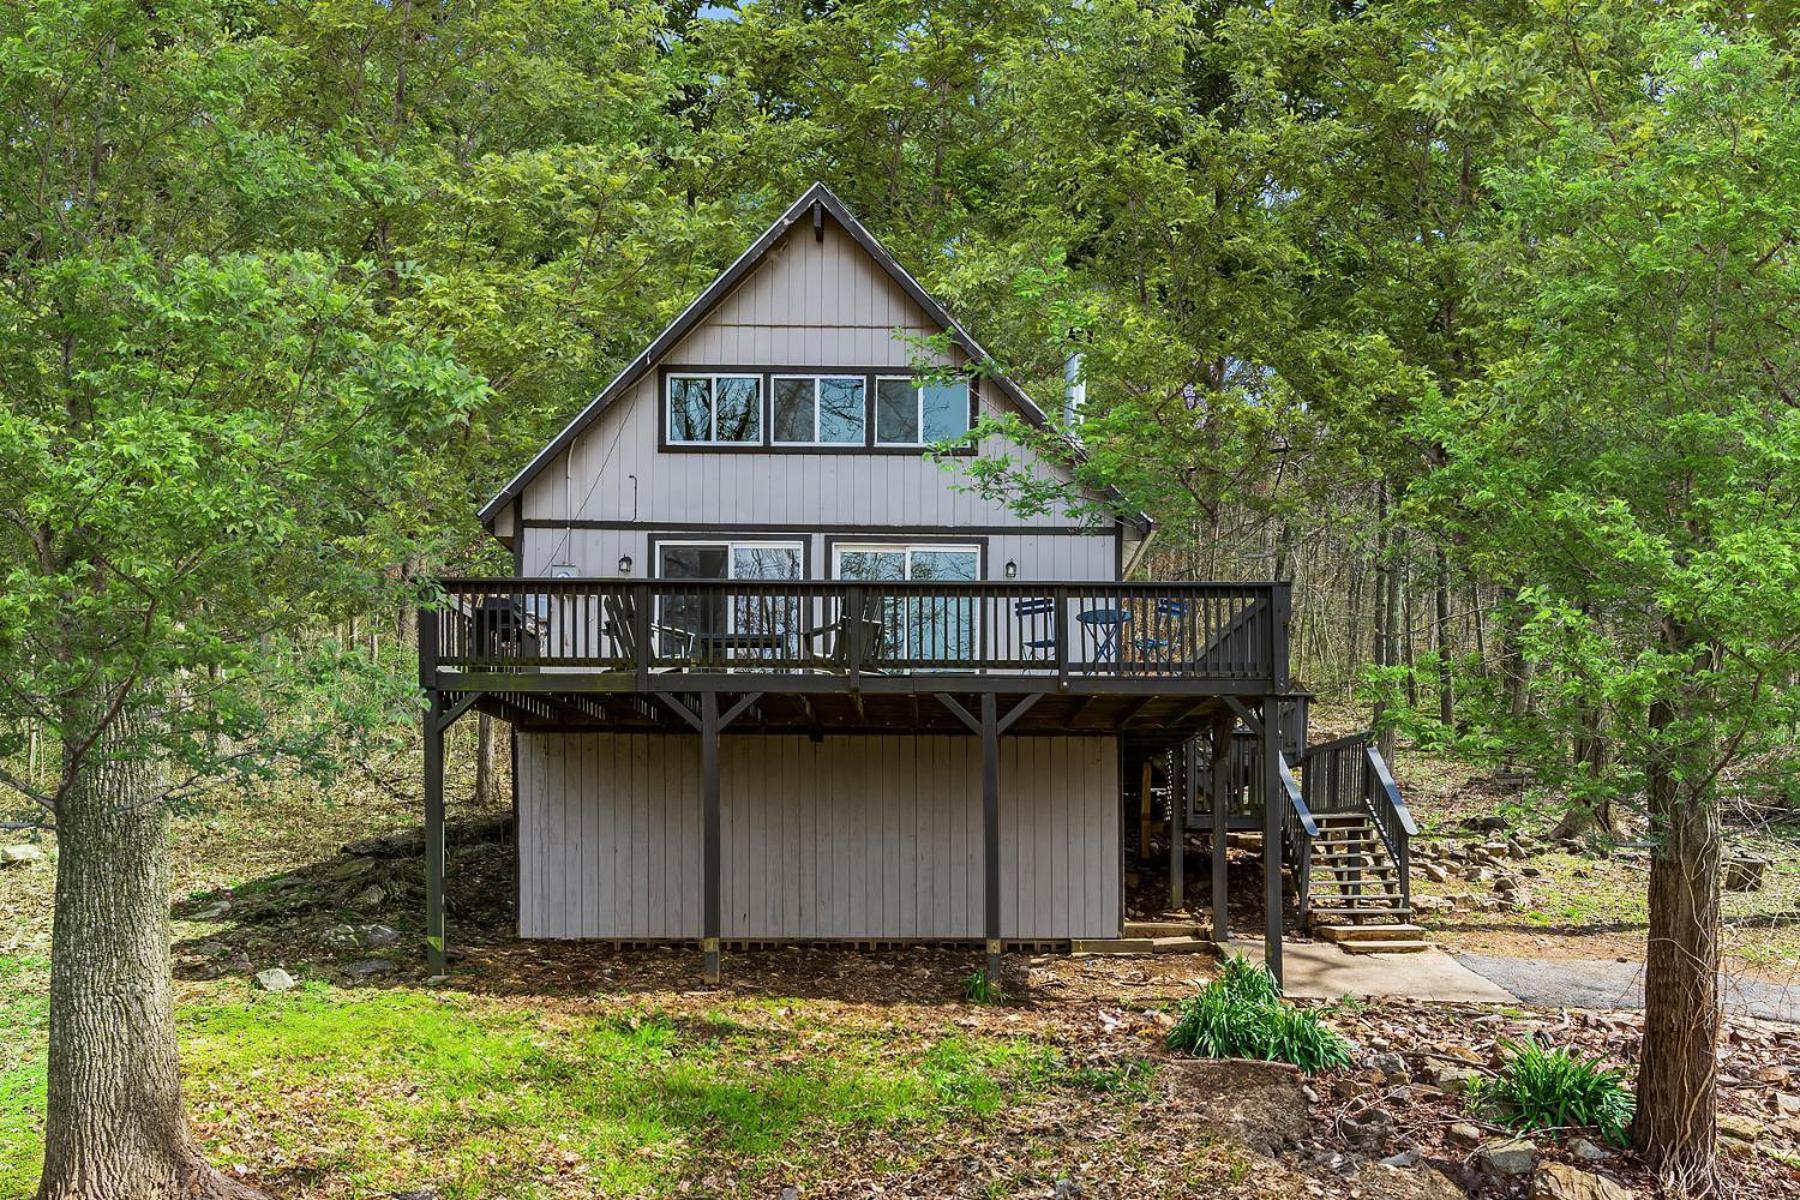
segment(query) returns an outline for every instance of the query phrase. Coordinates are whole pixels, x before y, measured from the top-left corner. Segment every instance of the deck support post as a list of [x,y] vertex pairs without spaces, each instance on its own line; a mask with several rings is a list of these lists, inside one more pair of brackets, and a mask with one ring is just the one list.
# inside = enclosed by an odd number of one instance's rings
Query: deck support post
[[721,895],[721,831],[719,766],[718,757],[720,724],[717,694],[709,691],[700,695],[700,725],[703,789],[703,925],[702,929],[703,979],[709,986],[720,983]]
[[1215,722],[1212,731],[1211,791],[1212,795],[1212,937],[1215,944],[1222,946],[1229,942],[1228,885],[1228,839],[1234,746],[1235,719],[1228,714]]
[[1279,985],[1282,981],[1283,890],[1282,885],[1282,835],[1286,800],[1280,775],[1282,744],[1277,697],[1263,698],[1261,728],[1260,779],[1257,786],[1264,800],[1265,962]]
[[980,719],[983,766],[984,890],[984,936],[986,944],[986,969],[988,982],[997,989],[1000,982],[1002,945],[1001,921],[999,783],[997,697],[992,693],[983,693],[980,698]]
[[429,973],[435,976],[445,974],[447,960],[445,930],[444,734],[445,724],[442,694],[433,688],[424,718],[423,734],[425,905],[425,927]]
[[1169,827],[1170,839],[1170,909],[1179,912],[1185,905],[1185,825],[1188,806],[1193,794],[1194,747],[1191,740],[1182,745],[1179,751],[1178,782],[1172,779],[1169,791],[1170,801]]

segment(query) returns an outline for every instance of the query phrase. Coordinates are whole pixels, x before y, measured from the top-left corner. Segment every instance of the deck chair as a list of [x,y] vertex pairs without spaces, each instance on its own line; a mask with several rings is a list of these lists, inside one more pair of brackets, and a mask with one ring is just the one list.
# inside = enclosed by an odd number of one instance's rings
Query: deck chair
[[637,643],[637,628],[634,596],[629,593],[608,593],[601,598],[606,617],[604,630],[631,664],[636,665],[643,651],[654,651],[654,640],[662,638],[673,642],[676,647],[672,654],[662,656],[676,658],[678,663],[659,669],[666,670],[679,670],[694,657],[695,633],[682,627],[653,622],[649,626],[653,647],[640,648]]
[[[1044,618],[1053,617],[1056,610],[1056,601],[1050,597],[1019,600],[1014,605],[1014,612],[1021,628],[1029,627],[1031,632],[1042,633],[1044,626]],[[1024,639],[1020,644],[1022,649],[1032,652],[1032,656],[1040,658],[1055,652],[1057,641],[1052,622],[1050,636]]]
[[850,643],[849,630],[853,624],[860,625],[863,653],[859,671],[879,673],[879,662],[885,650],[886,627],[879,619],[866,615],[854,617],[847,613],[837,620],[816,628],[801,631],[800,636],[809,640],[826,639],[824,651],[813,658],[816,667],[832,674],[848,673]]

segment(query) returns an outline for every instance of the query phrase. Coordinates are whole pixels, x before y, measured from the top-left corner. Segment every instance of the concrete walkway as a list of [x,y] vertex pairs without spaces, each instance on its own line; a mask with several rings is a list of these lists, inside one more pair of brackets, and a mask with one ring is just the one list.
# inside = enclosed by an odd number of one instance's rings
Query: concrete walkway
[[[1604,1009],[1637,1009],[1643,1007],[1643,964],[1608,960],[1536,959],[1466,953],[1456,956],[1457,963],[1517,996],[1520,1001],[1535,1006]],[[1721,998],[1727,1010],[1733,1014],[1800,1024],[1800,983],[1790,985],[1720,975]]]
[[[1287,943],[1283,944],[1284,992],[1288,997],[1335,1000],[1348,995],[1360,998],[1385,996],[1420,1000],[1506,1003],[1516,1000],[1506,989],[1461,965],[1449,955],[1436,950],[1402,954],[1350,955],[1329,942]],[[1228,952],[1245,954],[1259,963],[1263,959],[1262,940],[1234,939],[1227,946]]]

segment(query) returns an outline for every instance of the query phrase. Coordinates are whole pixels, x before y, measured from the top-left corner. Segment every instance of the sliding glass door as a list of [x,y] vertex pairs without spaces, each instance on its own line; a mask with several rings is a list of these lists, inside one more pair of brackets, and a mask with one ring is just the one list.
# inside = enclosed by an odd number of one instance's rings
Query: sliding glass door
[[[663,595],[659,617],[665,654],[679,653],[669,645],[677,640],[692,643],[687,652],[705,658],[796,654],[802,607],[797,596],[774,589],[768,594],[739,594],[713,589]],[[804,549],[798,542],[682,542],[661,542],[657,548],[657,574],[663,580],[797,581],[803,578]]]
[[[935,594],[929,589],[908,589],[903,593],[882,598],[880,614],[886,643],[882,657],[892,660],[965,661],[974,659],[978,627],[976,599],[970,595]],[[840,544],[834,548],[834,574],[837,579],[870,582],[972,582],[980,579],[980,548],[973,545],[897,544]]]

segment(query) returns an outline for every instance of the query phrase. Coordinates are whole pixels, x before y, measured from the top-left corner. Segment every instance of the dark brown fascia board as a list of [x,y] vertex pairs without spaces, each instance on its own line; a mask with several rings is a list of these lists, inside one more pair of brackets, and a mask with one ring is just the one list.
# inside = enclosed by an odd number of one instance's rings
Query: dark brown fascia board
[[[691,303],[525,466],[479,512],[481,523],[491,532],[497,514],[520,495],[531,480],[573,442],[613,401],[636,383],[762,262],[763,258],[801,218],[817,208],[829,213],[927,314],[940,324],[975,363],[991,367],[993,359],[849,211],[827,186],[817,181]],[[1050,424],[1044,411],[1011,379],[996,373],[987,376],[1034,427],[1043,429]],[[1142,512],[1125,517],[1147,533],[1155,522]],[[1063,433],[1064,442],[1077,461],[1087,458],[1079,443]],[[1110,499],[1121,499],[1117,491],[1108,487],[1106,493]]]

